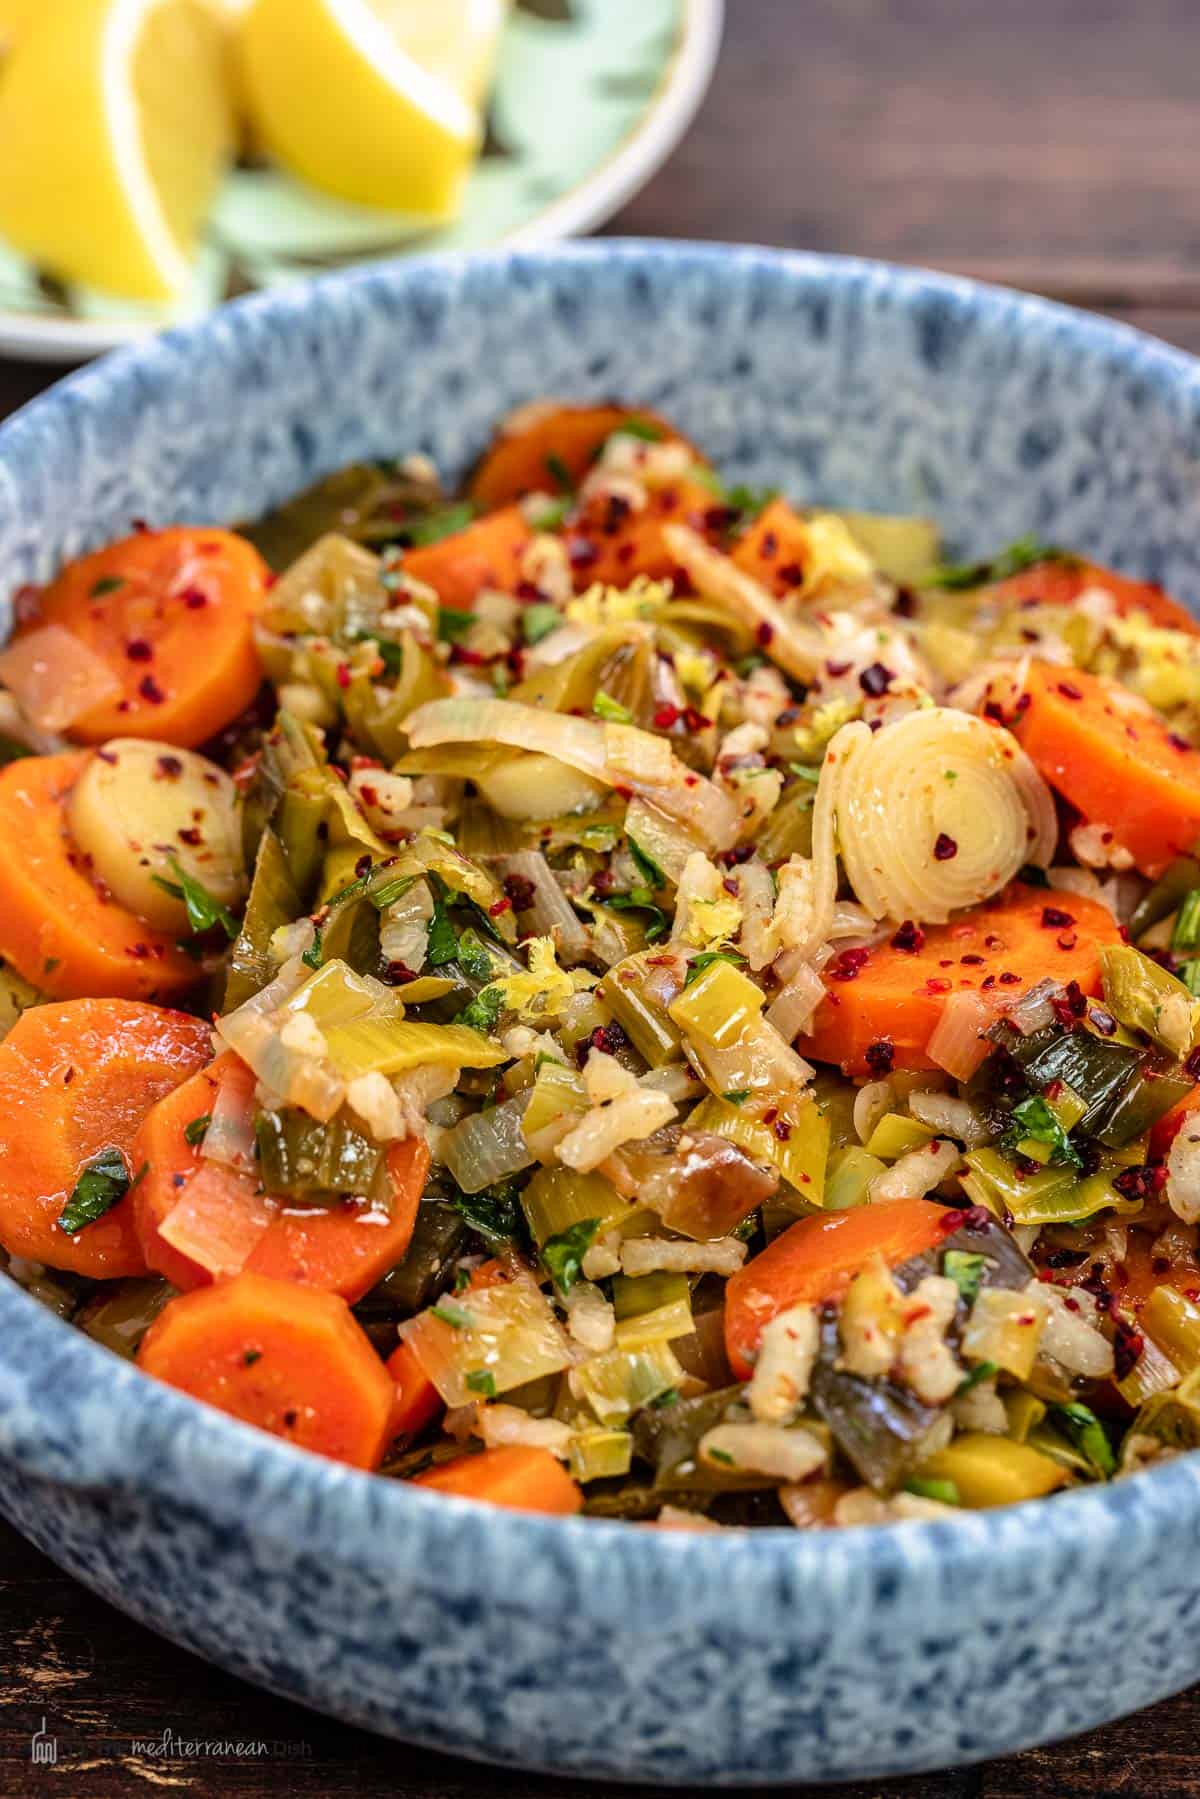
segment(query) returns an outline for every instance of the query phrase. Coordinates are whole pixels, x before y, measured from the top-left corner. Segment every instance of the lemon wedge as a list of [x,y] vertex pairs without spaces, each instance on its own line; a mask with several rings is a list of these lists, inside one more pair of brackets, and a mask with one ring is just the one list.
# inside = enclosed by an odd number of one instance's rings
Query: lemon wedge
[[168,301],[187,291],[196,239],[234,140],[225,26],[202,0],[54,0],[6,59],[0,84],[0,236],[57,276],[138,299]]
[[316,187],[361,204],[436,219],[454,216],[481,140],[479,105],[489,80],[506,8],[503,0],[253,0],[240,25],[239,46],[243,88],[259,138],[281,163]]

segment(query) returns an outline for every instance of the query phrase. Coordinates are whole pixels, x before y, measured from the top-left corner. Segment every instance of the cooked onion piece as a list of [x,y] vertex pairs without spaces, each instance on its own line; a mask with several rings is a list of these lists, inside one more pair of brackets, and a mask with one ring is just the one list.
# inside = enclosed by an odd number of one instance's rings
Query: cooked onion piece
[[165,891],[158,881],[178,882],[177,869],[197,880],[220,905],[235,906],[245,890],[246,880],[237,792],[229,774],[203,756],[165,743],[129,738],[111,740],[94,754],[70,798],[68,823],[77,846],[90,860],[95,874],[121,904],[161,930],[181,928],[187,923],[184,902]]
[[1056,845],[1057,823],[1050,792],[1010,732],[949,708],[921,708],[875,733],[859,721],[842,727],[830,744],[820,778],[817,807],[828,797],[832,804],[842,865],[856,896],[871,916],[945,923],[953,912],[975,905],[1003,888],[1025,864],[1048,865]]
[[428,702],[411,713],[405,725],[412,747],[419,750],[450,743],[497,743],[544,754],[610,787],[626,787],[695,830],[705,843],[715,848],[727,848],[736,838],[740,823],[737,806],[709,780],[695,773],[675,757],[666,739],[627,725],[550,713],[515,701],[455,698]]

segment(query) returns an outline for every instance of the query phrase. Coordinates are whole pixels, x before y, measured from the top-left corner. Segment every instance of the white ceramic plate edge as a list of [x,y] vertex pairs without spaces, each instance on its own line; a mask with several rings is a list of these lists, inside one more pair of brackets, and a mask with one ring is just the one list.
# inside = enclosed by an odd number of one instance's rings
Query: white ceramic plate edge
[[[546,207],[539,215],[497,240],[495,247],[533,248],[587,232],[613,216],[669,158],[695,116],[710,84],[720,47],[724,18],[724,0],[684,0],[680,40],[654,99],[622,144],[575,188]],[[23,361],[81,362],[153,334],[155,327],[134,322],[72,320],[0,311],[0,354]]]

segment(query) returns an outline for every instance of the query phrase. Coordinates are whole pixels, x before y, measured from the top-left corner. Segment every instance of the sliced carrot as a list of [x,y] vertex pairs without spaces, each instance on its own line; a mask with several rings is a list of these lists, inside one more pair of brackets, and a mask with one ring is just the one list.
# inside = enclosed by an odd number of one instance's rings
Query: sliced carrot
[[248,541],[223,529],[180,526],[156,531],[143,531],[69,563],[41,594],[37,614],[22,625],[24,631],[52,623],[69,630],[105,661],[121,682],[121,694],[76,719],[69,734],[83,742],[101,742],[113,736],[144,736],[192,748],[215,735],[249,706],[263,678],[252,630],[270,576],[266,564]]
[[416,1355],[407,1342],[402,1342],[386,1362],[387,1370],[397,1386],[389,1428],[389,1436],[417,1435],[439,1415],[443,1403],[436,1388],[428,1378]]
[[445,1493],[476,1499],[511,1509],[570,1516],[582,1510],[583,1496],[580,1488],[549,1451],[541,1448],[506,1446],[446,1462],[415,1478],[412,1484]]
[[144,1337],[137,1358],[142,1370],[233,1416],[316,1453],[363,1468],[376,1468],[383,1455],[394,1392],[393,1381],[342,1298],[245,1272],[231,1280],[179,1296],[163,1309]]
[[0,1240],[8,1253],[101,1279],[143,1274],[148,1270],[133,1221],[133,1195],[126,1195],[112,1209],[71,1235],[57,1222],[85,1166],[105,1149],[120,1150],[132,1175],[141,1169],[133,1148],[142,1115],[194,1073],[210,1053],[210,1031],[202,1021],[181,1013],[121,999],[84,999],[36,1007],[24,1013],[0,1045]]
[[532,492],[557,493],[565,482],[577,487],[610,436],[623,427],[641,425],[658,434],[658,441],[678,441],[678,435],[655,413],[612,404],[590,406],[553,406],[529,408],[514,421],[514,429],[502,429],[477,466],[469,487],[470,497],[485,510],[496,509]]
[[174,997],[195,986],[200,975],[196,962],[179,949],[174,935],[153,929],[98,888],[66,828],[65,802],[88,762],[88,752],[70,752],[54,756],[22,758],[0,769],[0,839],[8,848],[0,860],[0,953],[27,980],[51,997],[65,999],[102,995],[145,999]]
[[410,1138],[391,1146],[387,1160],[390,1189],[388,1207],[350,1200],[331,1206],[283,1207],[246,1260],[247,1270],[340,1294],[354,1304],[391,1268],[401,1261],[409,1248],[430,1159],[429,1146],[423,1138]]
[[710,491],[696,482],[683,481],[649,492],[645,506],[634,510],[623,497],[595,495],[573,514],[565,526],[566,544],[576,590],[583,591],[596,582],[624,588],[639,574],[657,581],[678,575],[678,565],[665,540],[664,531],[669,524],[684,524],[711,540],[720,535],[726,515]]
[[345,1201],[330,1207],[287,1205],[265,1198],[247,1176],[202,1158],[201,1144],[188,1142],[187,1127],[210,1114],[227,1069],[237,1059],[228,1052],[159,1104],[144,1120],[133,1150],[147,1170],[134,1196],[136,1226],[147,1263],[183,1290],[207,1284],[214,1278],[211,1268],[182,1253],[162,1236],[164,1224],[201,1175],[211,1184],[222,1183],[229,1216],[217,1247],[234,1245],[242,1258],[235,1268],[339,1294],[354,1304],[405,1254],[410,1242],[430,1157],[424,1139],[406,1139],[389,1150],[390,1201],[388,1209],[362,1201]]
[[806,1217],[791,1226],[727,1281],[725,1299],[725,1345],[731,1369],[738,1379],[748,1379],[765,1326],[779,1313],[801,1303],[816,1305],[841,1297],[853,1277],[876,1252],[891,1266],[895,1266],[936,1246],[954,1226],[955,1213],[929,1200],[910,1198]]
[[1101,587],[1113,595],[1120,617],[1143,611],[1155,626],[1200,634],[1200,623],[1181,605],[1166,594],[1158,584],[1141,582],[1092,563],[1065,558],[1039,563],[981,591],[981,595],[1002,603],[1070,607],[1087,588]]
[[1176,855],[1190,851],[1200,834],[1200,752],[1170,730],[1144,705],[1116,682],[1058,665],[1032,663],[1025,685],[1025,707],[1013,729],[1044,778],[1091,823],[1112,831],[1115,843],[1129,851],[1142,874],[1157,876]]
[[996,1011],[1046,977],[1065,984],[1073,979],[1088,995],[1100,992],[1100,949],[1121,939],[1118,925],[1105,907],[1080,896],[1015,884],[996,901],[963,913],[946,925],[918,930],[906,925],[867,955],[833,959],[827,970],[827,997],[817,1009],[810,1034],[797,1042],[803,1055],[837,1064],[852,1075],[868,1075],[884,1049],[890,1051],[894,1068],[935,1069],[927,1047],[949,997],[970,991],[995,1004]]
[[732,560],[778,598],[803,584],[809,547],[808,530],[805,522],[784,499],[778,498],[770,502],[741,538],[732,555]]
[[445,608],[470,611],[479,592],[485,588],[511,594],[516,592],[522,581],[522,558],[534,535],[518,507],[513,505],[475,521],[466,528],[429,545],[406,551],[402,564],[407,573],[432,587]]

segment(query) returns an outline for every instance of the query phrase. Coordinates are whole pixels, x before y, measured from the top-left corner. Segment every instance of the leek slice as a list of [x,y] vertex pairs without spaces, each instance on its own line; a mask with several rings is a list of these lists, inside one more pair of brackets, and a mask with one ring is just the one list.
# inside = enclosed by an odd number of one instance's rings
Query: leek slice
[[689,1285],[684,1274],[655,1273],[636,1277],[617,1275],[613,1277],[612,1290],[613,1304],[617,1320],[615,1339],[618,1347],[625,1350],[635,1350],[657,1342],[666,1342],[691,1335],[694,1329]]
[[540,1250],[546,1242],[589,1220],[598,1220],[600,1236],[638,1216],[638,1211],[621,1197],[611,1183],[597,1172],[583,1173],[557,1166],[538,1170],[522,1191],[521,1202],[533,1239]]
[[448,1406],[465,1405],[478,1397],[478,1385],[470,1386],[470,1376],[490,1375],[496,1395],[567,1368],[573,1360],[572,1347],[543,1293],[531,1277],[522,1273],[510,1282],[447,1299],[400,1326],[400,1337],[410,1344],[426,1374]]
[[684,1377],[684,1370],[666,1341],[656,1341],[635,1349],[615,1347],[570,1369],[568,1381],[572,1395],[587,1403],[603,1425],[621,1425],[643,1407],[675,1388]]
[[749,1103],[736,1104],[714,1097],[704,1100],[689,1117],[688,1124],[693,1131],[710,1131],[736,1144],[754,1160],[775,1168],[792,1193],[780,1195],[787,1201],[794,1194],[801,1209],[824,1207],[830,1136],[829,1120],[811,1096],[790,1107],[778,1106],[772,1123],[764,1122],[761,1108]]

